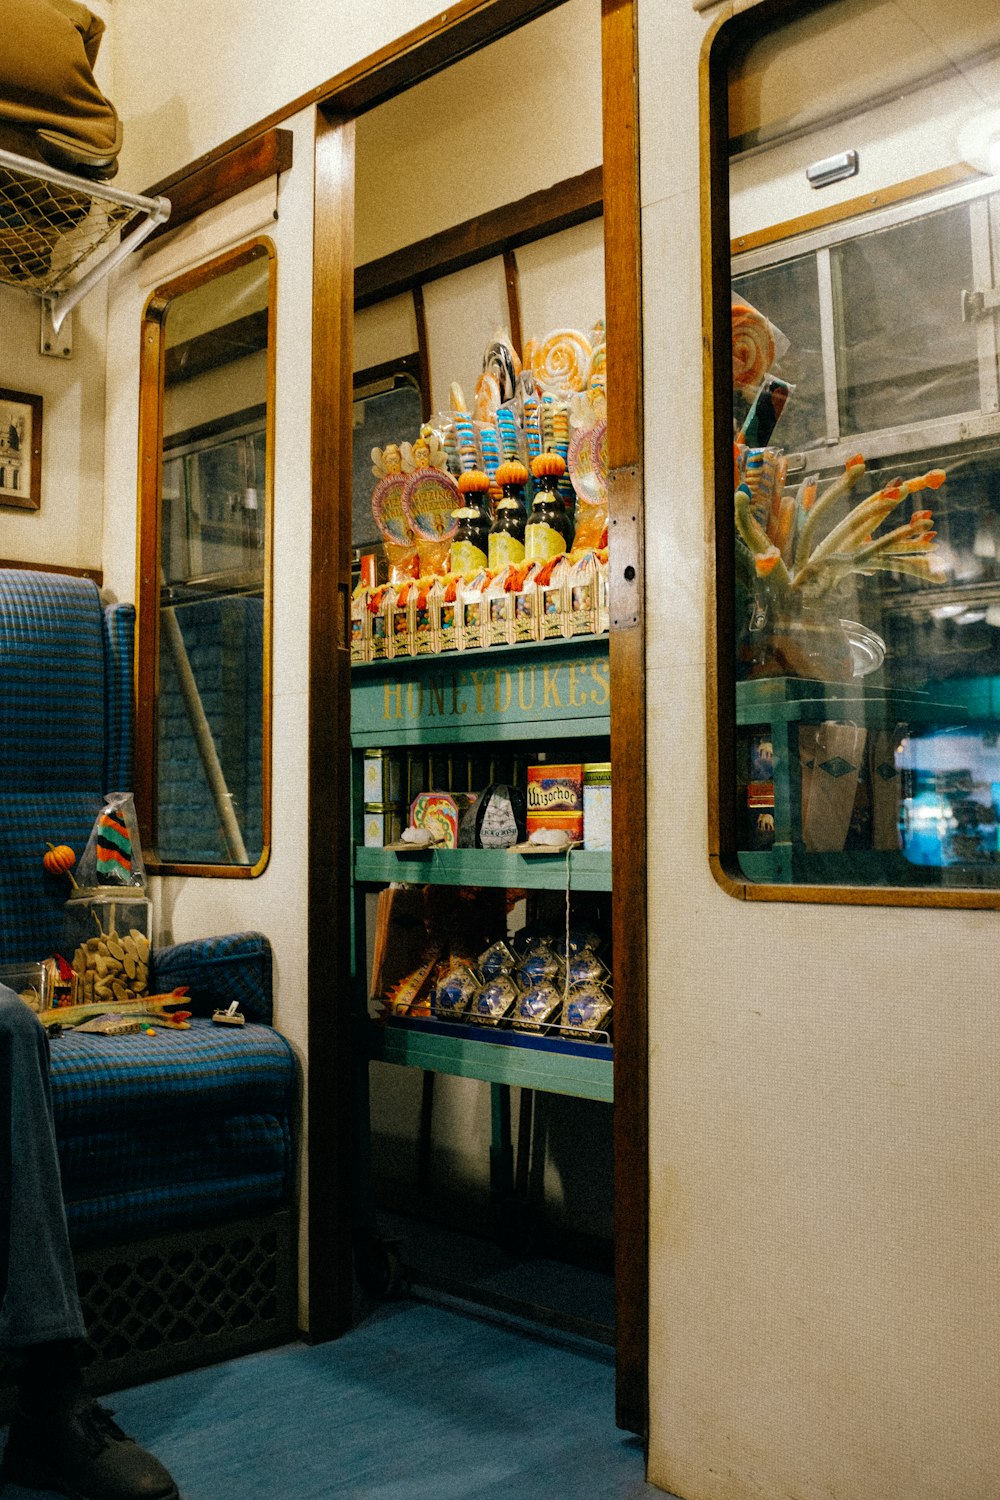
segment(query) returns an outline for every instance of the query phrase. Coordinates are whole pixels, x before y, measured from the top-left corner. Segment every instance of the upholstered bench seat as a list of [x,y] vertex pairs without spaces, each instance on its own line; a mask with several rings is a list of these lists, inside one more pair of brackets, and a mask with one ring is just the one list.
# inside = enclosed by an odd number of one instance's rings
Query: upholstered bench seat
[[176,1228],[220,1214],[262,1212],[286,1202],[291,1171],[290,1113],[295,1079],[294,1062],[287,1042],[269,1027],[254,1025],[229,1029],[195,1017],[189,1031],[158,1030],[153,1038],[142,1033],[116,1037],[68,1034],[52,1039],[53,1097],[67,1217],[74,1244],[82,1245]]

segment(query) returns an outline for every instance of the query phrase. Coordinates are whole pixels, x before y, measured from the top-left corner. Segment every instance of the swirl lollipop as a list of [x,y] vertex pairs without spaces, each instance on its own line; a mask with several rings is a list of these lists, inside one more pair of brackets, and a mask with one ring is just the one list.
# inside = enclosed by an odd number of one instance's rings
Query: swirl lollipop
[[776,352],[774,338],[770,323],[759,311],[746,302],[734,300],[732,306],[732,336],[733,384],[740,391],[750,391],[758,387],[774,361]]
[[541,387],[562,392],[582,391],[587,386],[592,356],[591,343],[582,332],[570,329],[557,329],[552,332],[534,353],[532,367],[536,380]]

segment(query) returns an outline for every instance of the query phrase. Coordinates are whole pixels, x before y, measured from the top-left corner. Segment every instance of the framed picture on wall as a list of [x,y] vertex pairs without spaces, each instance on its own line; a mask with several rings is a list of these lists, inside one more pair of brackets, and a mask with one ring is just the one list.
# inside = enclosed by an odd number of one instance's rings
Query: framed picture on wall
[[33,510],[41,508],[42,396],[0,388],[0,505]]

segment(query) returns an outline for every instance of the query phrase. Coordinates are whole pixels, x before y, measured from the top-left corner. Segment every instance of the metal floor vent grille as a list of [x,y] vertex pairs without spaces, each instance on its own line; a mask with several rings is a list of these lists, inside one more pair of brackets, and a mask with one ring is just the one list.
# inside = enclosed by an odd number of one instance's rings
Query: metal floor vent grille
[[[77,1280],[89,1336],[85,1369],[88,1389],[105,1392],[279,1344],[296,1337],[295,1260],[291,1213],[284,1212],[266,1217],[177,1233],[114,1248],[76,1252]],[[0,1358],[0,1421],[9,1407],[11,1375]]]

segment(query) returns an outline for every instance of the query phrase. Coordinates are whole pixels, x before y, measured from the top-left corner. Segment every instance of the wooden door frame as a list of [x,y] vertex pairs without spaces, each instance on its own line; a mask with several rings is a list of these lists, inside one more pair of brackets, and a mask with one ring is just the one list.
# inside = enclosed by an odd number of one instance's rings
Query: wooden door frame
[[[352,1321],[352,1277],[351,1084],[354,1065],[350,987],[337,978],[350,972],[349,724],[350,467],[353,289],[353,118],[555,7],[557,0],[466,0],[330,83],[317,103],[312,432],[313,518],[310,626],[309,795],[309,931],[308,1280],[310,1339],[322,1340],[346,1331]],[[606,320],[613,379],[609,387],[609,487],[611,546],[611,693],[615,871],[612,905],[616,1006],[615,1075],[615,1245],[618,1361],[616,1413],[619,1426],[645,1434],[648,1426],[648,1045],[646,954],[646,823],[645,680],[642,548],[642,374],[636,17],[637,0],[602,0]]]

